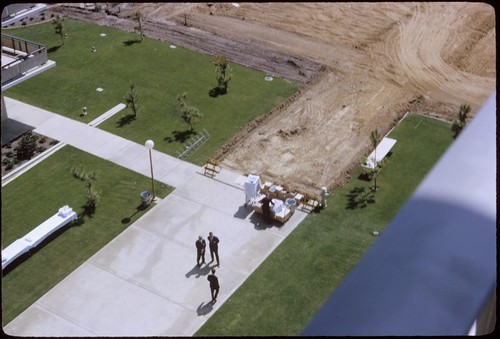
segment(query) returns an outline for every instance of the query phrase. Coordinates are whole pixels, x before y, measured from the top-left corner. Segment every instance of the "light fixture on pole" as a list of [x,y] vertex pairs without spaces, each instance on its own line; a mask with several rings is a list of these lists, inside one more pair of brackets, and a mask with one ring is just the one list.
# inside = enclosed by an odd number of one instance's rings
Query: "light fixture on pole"
[[149,151],[150,163],[151,173],[152,191],[152,200],[155,201],[156,201],[156,199],[154,185],[153,167],[151,150],[152,150],[154,146],[154,142],[152,140],[148,140],[145,142],[145,146]]

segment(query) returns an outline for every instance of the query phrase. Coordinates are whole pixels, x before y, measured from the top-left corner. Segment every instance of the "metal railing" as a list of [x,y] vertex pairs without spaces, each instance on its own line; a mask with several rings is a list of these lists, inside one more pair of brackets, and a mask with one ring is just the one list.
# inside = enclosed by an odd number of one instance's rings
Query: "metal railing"
[[176,152],[178,156],[178,158],[183,159],[187,157],[193,152],[200,147],[210,139],[210,134],[205,130],[207,129],[203,129],[202,131],[197,134],[187,142],[187,144]]
[[24,74],[30,70],[44,64],[48,61],[47,49],[44,45],[25,40],[4,34],[2,33],[1,38],[2,54],[10,54],[14,59],[13,61],[2,66],[2,84],[3,84]]

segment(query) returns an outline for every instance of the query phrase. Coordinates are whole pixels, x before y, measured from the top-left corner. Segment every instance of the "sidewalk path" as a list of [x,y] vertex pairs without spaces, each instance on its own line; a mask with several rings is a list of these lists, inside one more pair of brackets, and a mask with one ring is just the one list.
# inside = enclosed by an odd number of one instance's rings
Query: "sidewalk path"
[[[260,217],[244,206],[243,175],[223,169],[214,179],[204,176],[201,168],[153,150],[155,179],[175,187],[174,191],[77,269],[3,328],[7,334],[17,336],[192,336],[205,322],[307,215],[298,210],[286,224],[264,225]],[[34,127],[36,132],[58,140],[148,176],[150,172],[148,152],[143,146],[88,125],[6,98],[9,117]],[[217,271],[221,285],[218,302],[212,306],[209,286],[206,277],[215,263],[209,263],[200,268],[196,266],[195,242],[198,235],[207,236],[210,231],[219,237],[221,266]],[[210,262],[210,253],[205,258]]]

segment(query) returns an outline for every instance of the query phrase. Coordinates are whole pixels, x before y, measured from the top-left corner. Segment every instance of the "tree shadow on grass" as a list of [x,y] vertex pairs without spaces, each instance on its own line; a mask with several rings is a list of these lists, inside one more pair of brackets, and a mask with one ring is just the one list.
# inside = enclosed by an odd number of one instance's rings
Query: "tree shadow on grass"
[[47,52],[48,54],[56,52],[58,49],[62,47],[63,46],[54,46],[52,47],[47,49]]
[[368,182],[371,181],[372,177],[370,173],[361,173],[358,177],[358,178],[356,179],[361,180]]
[[172,132],[172,136],[166,137],[163,139],[169,143],[176,142],[183,143],[188,140],[191,136],[196,135],[196,131],[191,129],[190,130],[180,131],[174,131]]
[[122,224],[126,224],[130,223],[131,219],[138,213],[147,209],[148,207],[149,206],[141,203],[140,205],[136,207],[136,211],[131,215],[128,217],[126,217],[121,220]]
[[125,41],[122,43],[126,46],[130,46],[137,43],[139,43],[142,41],[139,39],[132,39],[130,40]]
[[77,219],[72,222],[72,226],[80,226],[84,224],[86,218],[91,219],[94,215],[96,210],[96,206],[94,205],[92,205],[86,204],[80,207],[83,209],[82,213],[78,214],[78,215]]
[[214,98],[220,96],[218,95],[223,95],[227,94],[227,90],[223,88],[217,86],[213,88],[209,91],[209,96]]
[[130,123],[136,119],[135,115],[131,114],[127,114],[129,115],[122,116],[118,122],[117,123],[117,127],[120,128]]
[[375,196],[374,191],[368,188],[364,187],[357,187],[353,189],[346,195],[348,199],[346,209],[365,208],[369,204],[375,203]]

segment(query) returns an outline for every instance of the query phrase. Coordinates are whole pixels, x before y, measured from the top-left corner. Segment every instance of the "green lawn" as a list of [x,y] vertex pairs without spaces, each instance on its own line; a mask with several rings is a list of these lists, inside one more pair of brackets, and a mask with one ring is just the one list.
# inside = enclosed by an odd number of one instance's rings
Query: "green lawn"
[[[56,213],[61,206],[68,205],[80,216],[84,216],[82,222],[65,227],[40,245],[33,254],[24,256],[7,267],[6,272],[2,279],[2,322],[4,326],[59,282],[135,221],[154,205],[150,205],[147,209],[142,209],[140,193],[151,188],[151,179],[71,147],[65,146],[33,168],[2,188],[2,249],[17,239],[22,237]],[[72,166],[80,166],[87,171],[96,171],[97,177],[94,186],[100,193],[100,200],[93,215],[83,213],[86,202],[86,190],[84,183],[74,178],[71,173]],[[161,183],[155,182],[155,192],[158,197],[165,197],[173,189]]]
[[[187,160],[199,165],[206,162],[220,146],[251,120],[269,111],[298,90],[299,84],[276,78],[272,81],[263,81],[266,74],[232,63],[232,77],[227,94],[214,97],[208,93],[217,85],[215,67],[212,63],[213,57],[196,53],[180,47],[171,48],[170,44],[146,38],[143,42],[135,42],[139,35],[105,27],[65,19],[64,24],[68,37],[62,46],[59,35],[54,34],[54,26],[50,23],[2,31],[4,33],[45,44],[48,50],[49,59],[57,62],[55,67],[6,91],[4,95],[29,103],[82,122],[88,122],[120,103],[124,103],[132,80],[139,98],[139,113],[136,120],[124,124],[124,119],[133,112],[128,107],[98,127],[142,144],[148,139],[155,141],[155,149],[173,156],[191,138],[190,127],[178,116],[179,104],[176,97],[186,91],[189,104],[198,108],[205,117],[194,127],[196,132],[206,129],[211,136],[210,140]],[[89,113],[84,117],[79,116],[85,105]],[[96,47],[97,53],[91,53],[92,45]],[[97,92],[96,88],[103,88],[103,92]]]
[[[378,192],[372,193],[373,181],[368,182],[359,178],[359,170],[348,183],[328,196],[328,207],[307,217],[202,327],[195,335],[200,336],[298,336],[312,317],[377,238],[371,233],[376,230],[381,233],[453,140],[449,124],[417,115],[409,115],[389,136],[398,140],[377,180]],[[220,293],[224,293],[222,280]]]

